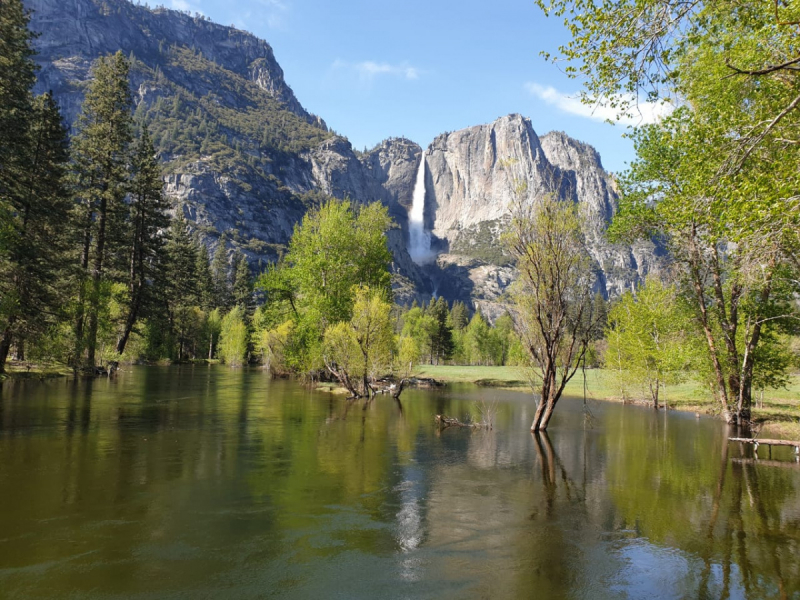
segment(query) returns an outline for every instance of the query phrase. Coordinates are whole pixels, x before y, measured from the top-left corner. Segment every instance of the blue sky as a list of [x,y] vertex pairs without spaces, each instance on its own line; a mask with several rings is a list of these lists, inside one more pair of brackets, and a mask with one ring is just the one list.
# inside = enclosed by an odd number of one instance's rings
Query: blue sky
[[162,0],[173,8],[201,12],[217,22],[248,30],[270,43],[289,83],[303,106],[322,117],[332,129],[348,137],[356,148],[371,147],[387,137],[405,136],[426,147],[437,134],[489,122],[505,114],[520,113],[528,117],[539,135],[557,129],[598,148],[606,169],[620,172],[633,157],[632,142],[621,137],[627,127],[603,123],[603,115],[579,103],[575,97],[580,85],[538,55],[543,50],[554,52],[568,38],[559,19],[544,17],[532,0],[467,0],[455,1],[429,0]]

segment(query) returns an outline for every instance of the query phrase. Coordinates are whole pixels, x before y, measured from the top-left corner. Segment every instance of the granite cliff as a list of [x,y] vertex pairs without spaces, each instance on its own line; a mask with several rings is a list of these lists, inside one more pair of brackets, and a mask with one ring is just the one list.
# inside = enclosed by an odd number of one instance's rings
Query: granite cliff
[[246,32],[214,23],[202,17],[163,8],[151,9],[122,0],[24,0],[32,13],[31,28],[40,34],[35,42],[40,68],[36,92],[52,90],[69,124],[76,120],[95,58],[121,49],[130,58],[132,87],[137,119],[147,123],[163,161],[166,192],[213,251],[223,234],[254,263],[275,260],[287,243],[295,225],[307,210],[327,196],[346,197],[357,203],[384,202],[399,226],[387,236],[395,259],[392,266],[396,299],[402,303],[436,294],[471,301],[491,315],[501,310],[496,301],[516,275],[498,240],[509,202],[521,180],[532,195],[556,182],[561,199],[579,203],[587,216],[587,238],[597,266],[597,289],[614,296],[658,264],[652,248],[612,246],[602,236],[617,205],[613,184],[594,149],[557,132],[538,138],[529,121],[517,115],[437,137],[425,153],[428,168],[425,222],[434,235],[434,247],[440,255],[434,264],[418,266],[407,253],[408,215],[423,148],[403,138],[388,139],[366,153],[355,152],[347,139],[329,130],[322,119],[307,112],[292,92],[269,44]]

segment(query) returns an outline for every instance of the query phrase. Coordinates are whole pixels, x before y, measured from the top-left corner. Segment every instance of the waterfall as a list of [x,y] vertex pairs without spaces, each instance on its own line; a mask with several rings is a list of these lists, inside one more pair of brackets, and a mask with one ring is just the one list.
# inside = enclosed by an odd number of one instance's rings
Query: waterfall
[[430,233],[424,230],[424,217],[426,190],[425,185],[425,152],[423,151],[417,173],[412,199],[412,206],[409,216],[409,253],[413,261],[418,264],[422,264],[431,260],[431,238]]

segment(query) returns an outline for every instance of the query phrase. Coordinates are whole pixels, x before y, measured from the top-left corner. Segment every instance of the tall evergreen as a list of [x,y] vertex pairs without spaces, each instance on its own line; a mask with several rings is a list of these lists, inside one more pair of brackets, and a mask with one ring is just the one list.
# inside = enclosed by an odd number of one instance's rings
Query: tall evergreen
[[450,314],[450,318],[452,327],[455,331],[460,331],[467,327],[470,320],[469,317],[469,312],[464,302],[456,300],[453,304]]
[[428,314],[434,318],[435,326],[431,341],[431,353],[437,365],[440,360],[446,360],[452,357],[454,346],[452,330],[448,320],[450,310],[447,302],[442,296],[435,300],[431,300],[428,310]]
[[78,133],[74,139],[73,149],[75,164],[76,191],[82,239],[80,261],[79,294],[75,328],[76,341],[75,364],[76,369],[82,362],[90,368],[94,366],[103,284],[108,280],[106,272],[110,258],[119,254],[123,221],[126,210],[124,201],[128,187],[129,145],[132,138],[132,103],[129,82],[129,65],[121,51],[114,55],[98,59],[93,70],[93,80],[86,95],[78,121]]
[[2,233],[7,233],[9,225],[6,221],[11,215],[13,208],[8,205],[10,197],[18,193],[19,177],[23,169],[22,160],[27,142],[27,132],[32,110],[31,89],[35,81],[35,64],[32,59],[32,34],[28,28],[29,17],[24,8],[21,0],[3,0],[0,4],[0,204],[2,223]]
[[126,316],[124,327],[117,344],[117,353],[122,354],[137,320],[145,315],[148,305],[152,305],[150,290],[150,282],[154,279],[163,260],[164,243],[159,231],[167,228],[169,221],[167,213],[167,204],[162,193],[163,183],[160,173],[160,166],[147,127],[143,125],[133,155],[132,166],[133,176],[130,189],[128,228],[128,294]]
[[196,246],[188,230],[188,226],[180,208],[172,221],[166,247],[167,260],[166,295],[171,329],[177,343],[177,360],[183,360],[193,324],[194,310],[198,303],[197,269],[197,255]]
[[3,369],[14,338],[20,347],[25,337],[42,329],[52,316],[58,303],[55,297],[54,277],[62,265],[60,261],[62,247],[60,234],[67,200],[64,182],[64,171],[68,158],[66,136],[57,107],[48,95],[33,100],[31,89],[35,81],[35,65],[32,59],[32,35],[28,28],[29,18],[20,0],[4,0],[0,5],[0,373]]
[[241,252],[237,252],[234,256],[234,261],[233,270],[234,274],[233,289],[233,298],[235,305],[240,306],[245,310],[245,314],[250,315],[253,309],[253,281],[249,265],[247,259]]
[[196,252],[197,260],[196,264],[197,282],[197,288],[199,303],[201,308],[206,311],[212,310],[215,306],[214,282],[213,280],[208,249],[202,241],[196,240]]
[[65,267],[65,243],[64,227],[70,207],[65,175],[69,158],[66,132],[57,106],[49,94],[34,99],[18,162],[23,168],[12,192],[4,198],[9,208],[7,233],[0,257],[0,290],[3,300],[0,310],[3,326],[0,342],[0,373],[3,369],[13,340],[21,350],[25,339],[42,331],[53,319],[63,302],[57,283]]
[[227,237],[224,233],[220,238],[211,265],[211,270],[214,287],[215,307],[221,308],[227,310],[232,306],[232,296],[229,275],[229,268],[227,248]]

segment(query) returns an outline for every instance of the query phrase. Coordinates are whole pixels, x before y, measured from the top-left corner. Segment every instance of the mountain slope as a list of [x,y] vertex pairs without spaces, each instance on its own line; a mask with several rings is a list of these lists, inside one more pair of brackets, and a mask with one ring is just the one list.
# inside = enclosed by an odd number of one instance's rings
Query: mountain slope
[[40,69],[36,91],[52,90],[70,124],[76,120],[95,58],[120,50],[130,57],[132,86],[137,118],[148,125],[164,166],[165,192],[214,251],[222,233],[254,263],[276,260],[305,212],[329,195],[362,203],[381,201],[399,225],[387,237],[395,259],[392,266],[397,301],[404,302],[437,294],[472,302],[494,315],[500,310],[496,301],[516,275],[498,240],[514,190],[523,181],[530,195],[554,189],[563,200],[579,203],[588,218],[586,234],[597,268],[597,290],[612,296],[629,287],[658,264],[652,247],[610,246],[603,235],[617,204],[614,185],[593,149],[557,132],[538,138],[527,119],[511,114],[492,123],[438,136],[427,150],[426,223],[435,235],[434,246],[441,254],[435,264],[420,267],[412,262],[407,251],[409,211],[423,148],[401,137],[387,140],[366,153],[356,153],[346,139],[328,130],[324,122],[304,109],[287,84],[269,44],[248,33],[165,8],[151,9],[122,0],[24,0],[33,13],[31,28],[41,34],[35,41]]

